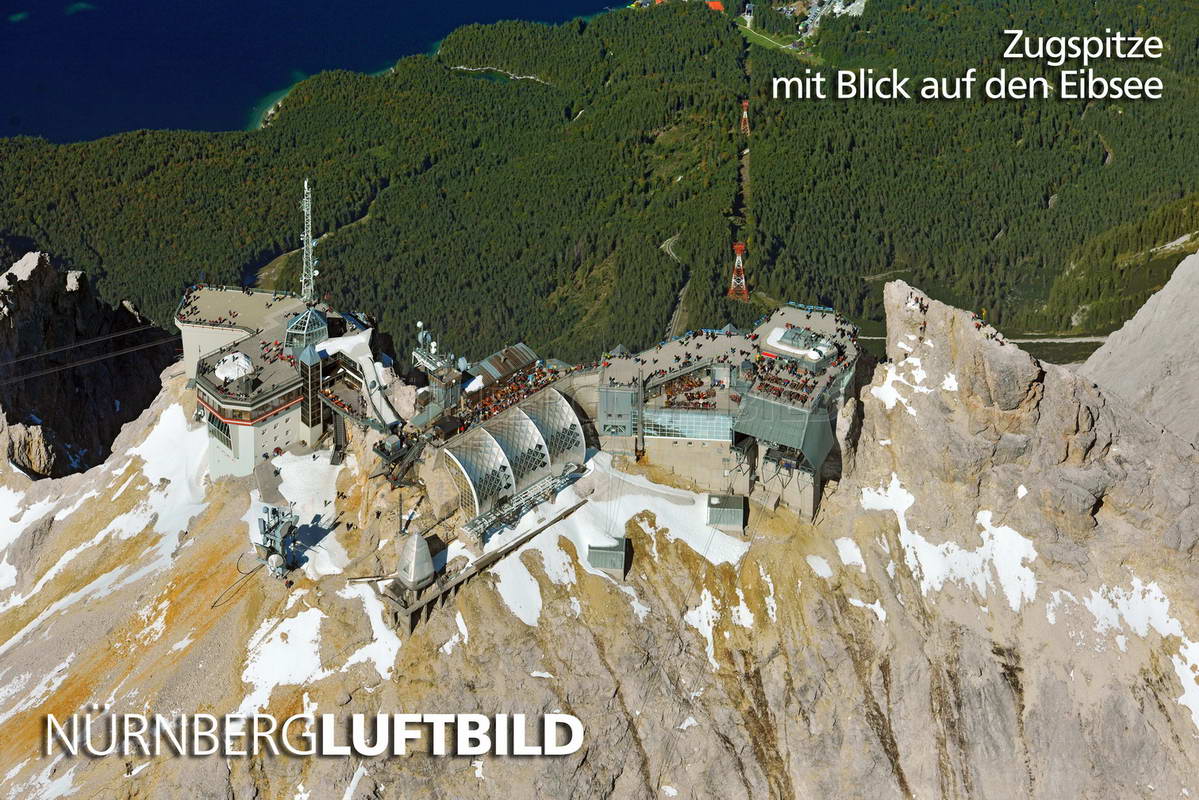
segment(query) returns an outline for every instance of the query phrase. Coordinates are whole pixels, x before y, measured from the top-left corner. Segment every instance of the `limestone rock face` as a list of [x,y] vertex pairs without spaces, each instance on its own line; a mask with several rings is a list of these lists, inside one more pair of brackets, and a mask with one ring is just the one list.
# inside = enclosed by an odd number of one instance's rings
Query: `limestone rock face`
[[1146,417],[1193,444],[1199,444],[1199,349],[1196,344],[1199,339],[1199,257],[1198,253],[1186,258],[1177,266],[1170,280],[1118,331],[1090,356],[1081,369],[1083,374],[1140,409]]
[[[0,433],[0,449],[9,461],[35,476],[59,476],[103,462],[120,427],[138,416],[159,391],[158,375],[175,354],[170,344],[63,370],[55,368],[165,338],[164,331],[145,327],[145,321],[125,305],[114,309],[98,298],[82,273],[59,271],[45,253],[29,252],[0,275]],[[111,336],[134,328],[143,329],[135,333]],[[15,384],[6,379],[31,376]],[[79,342],[94,339],[95,343],[76,346]]]
[[416,415],[416,405],[417,387],[400,382],[396,382],[389,398],[397,412],[403,419],[408,420]]
[[438,519],[449,517],[458,507],[460,500],[458,491],[443,463],[445,456],[442,450],[426,449],[418,468],[418,475],[425,489],[432,514]]
[[[357,577],[394,574],[401,510],[418,511],[413,529],[434,536],[437,501],[372,482],[364,448],[353,439],[345,466],[280,457],[281,489],[303,520],[307,562],[284,582],[240,575],[254,490],[249,480],[210,481],[200,469],[204,432],[191,425],[178,376],[120,437],[109,460],[85,474],[36,482],[0,470],[0,509],[18,532],[0,553],[0,679],[10,692],[0,691],[0,772],[13,792],[35,795],[48,785],[84,796],[124,791],[136,796],[256,797],[865,798],[1131,798],[1199,796],[1199,567],[1195,558],[1197,452],[1082,376],[1032,358],[962,313],[898,281],[887,286],[888,356],[837,424],[844,473],[827,491],[814,523],[753,509],[744,540],[705,527],[703,497],[623,471],[600,453],[556,524],[470,582],[410,635],[393,631],[383,601]],[[571,713],[584,723],[584,748],[567,757],[209,758],[52,759],[39,756],[45,713],[68,714],[95,696],[135,710],[363,714],[391,712]],[[621,584],[586,564],[587,538],[624,532],[634,555]],[[435,565],[467,558],[462,541],[430,554]]]
[[820,528],[843,549],[842,535],[865,553],[863,570],[847,570],[828,581],[863,602],[881,601],[886,629],[850,646],[867,700],[880,708],[880,744],[893,737],[895,751],[887,754],[896,792],[922,796],[1143,796],[1151,783],[1165,792],[1194,791],[1186,766],[1199,753],[1198,615],[1195,602],[1195,499],[1199,486],[1199,457],[1194,449],[1146,420],[1134,408],[1067,369],[1036,361],[966,313],[931,300],[900,281],[885,290],[890,363],[878,365],[872,384],[861,393],[865,417],[851,471],[821,511]]

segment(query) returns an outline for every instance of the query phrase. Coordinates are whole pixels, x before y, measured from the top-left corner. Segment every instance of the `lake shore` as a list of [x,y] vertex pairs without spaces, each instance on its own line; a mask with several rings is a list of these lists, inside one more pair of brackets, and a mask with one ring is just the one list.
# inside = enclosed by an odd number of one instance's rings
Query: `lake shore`
[[[304,75],[294,81],[284,89],[269,93],[251,107],[244,130],[249,131],[265,128],[278,112],[286,98],[296,86],[312,75]],[[442,36],[432,41],[422,53],[411,53],[399,56],[396,61],[376,71],[365,73],[373,77],[384,75],[392,71],[396,62],[405,58],[422,54],[434,58],[439,55],[441,46],[446,37]],[[479,68],[456,66],[455,70],[478,71],[486,70],[505,74],[512,79],[528,78],[545,83],[535,76],[516,76],[499,69],[489,67]],[[615,10],[620,10],[624,7],[607,7],[602,10],[572,18],[590,22],[600,15]],[[551,25],[560,24],[570,20],[547,21],[529,20]]]

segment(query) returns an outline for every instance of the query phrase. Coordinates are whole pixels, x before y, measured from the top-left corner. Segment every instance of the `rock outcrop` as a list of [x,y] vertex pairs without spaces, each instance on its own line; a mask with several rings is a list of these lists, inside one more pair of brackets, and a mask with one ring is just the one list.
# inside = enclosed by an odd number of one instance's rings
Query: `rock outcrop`
[[[319,539],[292,585],[238,572],[255,503],[251,482],[203,477],[203,430],[191,428],[181,379],[171,379],[150,409],[123,432],[109,461],[85,474],[38,483],[0,472],[0,512],[17,532],[0,557],[0,769],[10,791],[212,797],[712,797],[1013,798],[1199,796],[1199,614],[1195,541],[1199,463],[1194,449],[1079,375],[1036,360],[963,313],[894,282],[886,287],[889,356],[837,426],[844,468],[811,525],[785,513],[754,514],[744,540],[705,528],[703,497],[620,471],[601,453],[559,522],[467,586],[410,636],[388,628],[386,608],[356,576],[389,573],[400,515],[418,532],[433,524],[436,504],[371,480],[365,450],[353,441],[345,467],[281,456],[282,488]],[[584,749],[564,758],[184,758],[68,759],[40,756],[44,714],[68,714],[93,699],[151,711],[392,712],[571,713],[585,725]],[[619,583],[586,565],[579,532],[627,532],[635,555],[626,581]],[[433,561],[462,556],[454,543]]]
[[1070,370],[1035,360],[965,312],[950,308],[897,281],[885,289],[890,363],[878,366],[873,383],[862,394],[864,421],[851,473],[826,504],[820,526],[844,554],[850,540],[864,553],[865,570],[848,569],[830,579],[839,593],[881,603],[887,621],[864,642],[843,642],[863,681],[865,702],[878,708],[876,761],[891,768],[893,792],[921,797],[1134,797],[1194,790],[1188,766],[1199,754],[1199,612],[1194,599],[1199,459],[1194,449],[1147,421],[1134,409]]
[[101,463],[109,454],[111,443],[122,425],[136,418],[160,390],[159,373],[173,359],[173,345],[137,350],[129,355],[59,370],[55,368],[167,338],[167,333],[151,327],[129,307],[112,308],[97,297],[82,272],[57,270],[46,253],[29,252],[0,275],[0,449],[9,461],[34,476],[60,476]]
[[1080,371],[1101,386],[1120,396],[1143,412],[1145,416],[1193,444],[1199,445],[1199,349],[1194,345],[1199,339],[1199,252],[1181,261],[1166,285],[1149,299],[1141,309],[1088,358]]

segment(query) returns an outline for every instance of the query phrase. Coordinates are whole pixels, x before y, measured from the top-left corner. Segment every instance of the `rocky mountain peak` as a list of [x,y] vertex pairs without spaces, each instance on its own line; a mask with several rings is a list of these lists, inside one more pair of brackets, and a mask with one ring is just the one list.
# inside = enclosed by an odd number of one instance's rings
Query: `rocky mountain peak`
[[915,479],[976,488],[978,497],[1003,506],[1020,485],[1036,493],[1057,530],[1082,538],[1094,529],[1101,509],[1189,553],[1195,545],[1196,525],[1190,525],[1199,459],[1195,450],[1146,420],[1138,411],[1071,370],[1035,359],[976,316],[934,300],[899,280],[885,287],[889,362],[877,367],[873,384],[862,395],[867,408],[860,450],[874,454],[872,459],[857,455],[857,470],[881,469],[884,462],[908,468]]
[[1192,444],[1199,444],[1199,393],[1196,389],[1196,377],[1199,373],[1199,349],[1194,345],[1199,338],[1199,252],[1186,258],[1176,267],[1170,280],[1119,330],[1088,358],[1081,372],[1138,408],[1144,415]]

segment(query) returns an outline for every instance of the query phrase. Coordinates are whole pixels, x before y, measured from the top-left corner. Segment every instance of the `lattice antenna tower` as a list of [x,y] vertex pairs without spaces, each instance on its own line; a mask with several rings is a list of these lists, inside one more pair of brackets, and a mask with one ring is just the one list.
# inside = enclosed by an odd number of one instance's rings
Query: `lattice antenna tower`
[[750,297],[747,287],[744,265],[744,257],[746,250],[746,243],[738,242],[733,245],[735,256],[733,271],[727,296],[743,302],[749,302]]
[[302,299],[306,304],[311,305],[315,303],[315,277],[320,273],[315,269],[318,262],[314,256],[314,249],[317,243],[312,237],[312,196],[309,181],[305,178],[304,185],[304,193],[301,205],[304,217],[304,227],[301,235],[303,254],[303,269],[301,283],[301,293]]
[[746,136],[750,136],[750,126],[748,114],[749,106],[749,100],[742,100],[742,112],[740,126],[741,133]]

